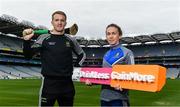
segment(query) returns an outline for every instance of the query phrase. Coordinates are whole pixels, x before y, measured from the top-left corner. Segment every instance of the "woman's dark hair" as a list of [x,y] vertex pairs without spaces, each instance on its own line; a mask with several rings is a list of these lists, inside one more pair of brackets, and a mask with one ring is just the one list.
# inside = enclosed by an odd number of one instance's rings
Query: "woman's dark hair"
[[122,31],[120,27],[116,24],[112,24],[114,23],[110,24],[106,27],[106,31],[109,27],[113,27],[117,28],[120,36],[122,35]]

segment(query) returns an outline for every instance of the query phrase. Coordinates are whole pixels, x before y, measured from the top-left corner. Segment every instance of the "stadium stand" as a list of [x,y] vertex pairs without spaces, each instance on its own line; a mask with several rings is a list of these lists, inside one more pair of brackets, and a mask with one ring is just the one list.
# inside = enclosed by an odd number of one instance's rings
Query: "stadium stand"
[[[0,18],[0,55],[0,78],[4,78],[9,76],[12,77],[22,78],[31,77],[41,77],[40,70],[40,65],[41,65],[39,56],[31,60],[26,60],[23,55],[22,50],[22,41],[20,37],[23,30],[30,27],[34,29],[48,29],[44,26],[40,25],[36,27],[32,22],[27,21],[23,21],[19,22],[17,18],[7,15],[2,15]],[[135,56],[135,64],[156,64],[164,66],[167,68],[167,78],[179,78],[180,74],[179,72],[180,70],[179,65],[180,67],[180,31],[175,32],[167,33],[160,33],[149,35],[139,35],[132,37],[122,37],[121,44],[132,50]],[[101,67],[102,63],[102,59],[104,54],[109,48],[107,41],[102,39],[94,40],[88,40],[83,37],[75,37],[79,43],[83,48],[87,55],[87,58],[82,66],[97,67]],[[76,63],[76,57],[74,56],[73,62]],[[35,39],[37,38],[32,38]]]
[[41,78],[40,69],[38,70],[40,71],[37,71],[33,69],[29,68],[31,67],[25,66],[10,65],[0,65],[0,75],[7,78],[10,77],[8,78],[12,78],[12,77],[20,79],[21,78],[32,78],[36,77],[37,78]]
[[10,65],[2,65],[4,66],[0,65],[0,67],[3,71],[12,75],[14,75],[18,77],[29,77],[31,76],[23,72],[18,71],[20,70],[15,69]]
[[17,69],[17,70],[25,73],[32,77],[41,77],[40,71],[40,67],[38,68],[25,66],[13,66],[13,68]]
[[[0,70],[0,79],[7,79],[11,78],[11,76],[11,75]],[[16,76],[12,76],[12,77],[16,78]]]
[[178,77],[180,70],[180,69],[176,68],[168,68],[167,71],[167,78],[173,79],[178,78],[180,77]]
[[6,35],[0,35],[1,39],[0,40],[1,44],[0,42],[0,48],[3,49],[7,49],[16,51],[17,50],[22,50],[22,40],[19,39],[14,37],[10,37]]
[[137,57],[141,57],[154,56],[179,56],[180,54],[180,44],[178,43],[166,43],[162,44],[155,44],[143,45],[129,46],[127,47],[133,51],[135,56]]

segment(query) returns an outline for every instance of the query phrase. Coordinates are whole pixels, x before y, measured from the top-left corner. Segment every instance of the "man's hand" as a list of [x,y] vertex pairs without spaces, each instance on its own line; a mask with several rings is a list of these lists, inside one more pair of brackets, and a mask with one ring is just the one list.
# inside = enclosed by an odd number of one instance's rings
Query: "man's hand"
[[119,84],[114,87],[116,91],[117,90],[123,91],[123,90]]
[[86,85],[91,86],[92,84],[89,80],[88,78],[85,82]]
[[32,29],[25,29],[23,32],[23,39],[26,40],[30,40],[34,35],[34,30]]

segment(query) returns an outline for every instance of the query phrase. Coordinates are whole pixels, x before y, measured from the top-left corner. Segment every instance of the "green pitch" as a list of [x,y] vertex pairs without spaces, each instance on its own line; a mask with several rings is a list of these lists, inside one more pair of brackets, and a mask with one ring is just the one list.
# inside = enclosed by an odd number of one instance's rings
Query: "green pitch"
[[[0,80],[0,106],[38,106],[38,96],[41,83],[41,80],[27,80],[24,79],[20,80]],[[130,98],[131,106],[180,106],[180,80],[167,80],[167,82],[165,86],[162,90],[161,92],[154,93],[150,92],[134,91],[130,91]],[[76,91],[76,95],[74,105],[77,106],[99,106],[99,104],[100,85],[88,86],[85,85],[81,83],[75,83]]]

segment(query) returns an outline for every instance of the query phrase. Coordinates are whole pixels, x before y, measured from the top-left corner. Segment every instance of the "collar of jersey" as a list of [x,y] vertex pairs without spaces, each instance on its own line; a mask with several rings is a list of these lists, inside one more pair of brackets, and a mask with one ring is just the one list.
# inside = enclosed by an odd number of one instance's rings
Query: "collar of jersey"
[[55,34],[51,34],[51,36],[60,37],[66,36],[63,34],[64,35]]
[[123,46],[120,44],[116,44],[118,45],[110,45],[110,49],[114,49],[121,48]]

